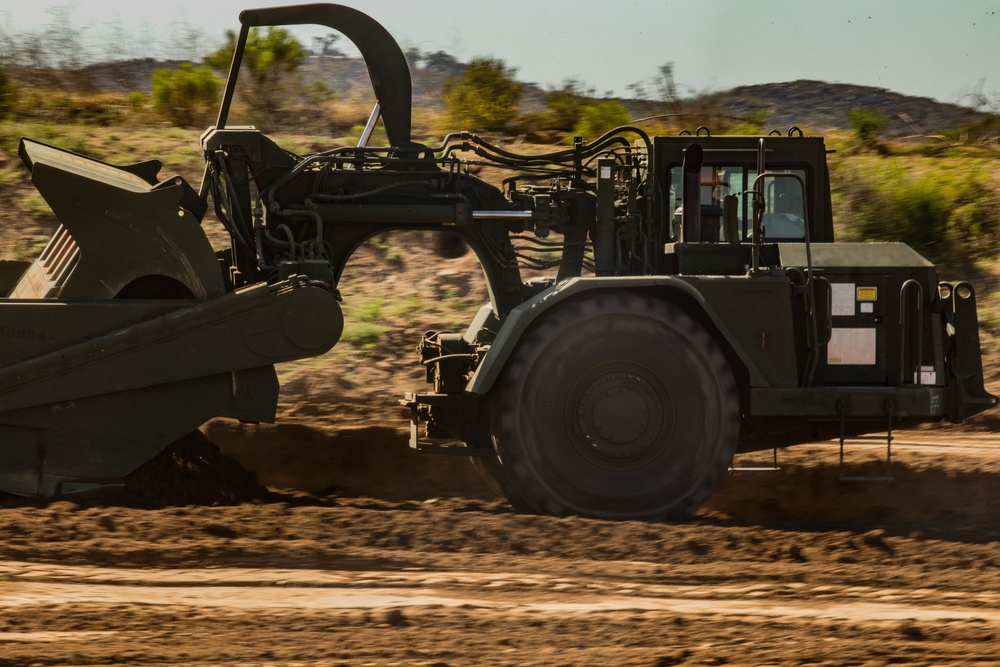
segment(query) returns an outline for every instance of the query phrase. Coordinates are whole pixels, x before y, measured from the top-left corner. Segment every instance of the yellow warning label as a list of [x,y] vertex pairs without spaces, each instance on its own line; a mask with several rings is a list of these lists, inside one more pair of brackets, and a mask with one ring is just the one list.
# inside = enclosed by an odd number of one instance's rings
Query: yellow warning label
[[856,297],[858,301],[877,301],[877,287],[859,287],[856,288]]

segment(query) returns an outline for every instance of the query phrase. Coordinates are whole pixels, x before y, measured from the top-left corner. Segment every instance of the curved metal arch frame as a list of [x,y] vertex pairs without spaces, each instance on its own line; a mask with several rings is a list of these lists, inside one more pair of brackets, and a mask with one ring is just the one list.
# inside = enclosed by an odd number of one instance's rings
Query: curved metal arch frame
[[240,14],[241,26],[216,126],[223,129],[227,121],[250,29],[254,27],[275,27],[293,25],[321,25],[341,32],[358,47],[367,65],[388,138],[392,147],[404,147],[411,144],[411,121],[412,87],[408,66],[404,55],[397,42],[381,24],[358,10],[340,5],[322,3],[246,10]]

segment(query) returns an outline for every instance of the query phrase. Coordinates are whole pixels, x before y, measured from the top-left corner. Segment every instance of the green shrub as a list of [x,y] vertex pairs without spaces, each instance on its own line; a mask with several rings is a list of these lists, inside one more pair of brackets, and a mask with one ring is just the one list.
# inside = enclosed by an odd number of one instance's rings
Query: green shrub
[[128,100],[129,109],[134,113],[141,113],[145,108],[148,101],[146,95],[140,91],[133,91],[129,93]]
[[376,322],[384,318],[383,311],[387,301],[384,298],[378,297],[369,301],[365,301],[360,304],[356,304],[354,308],[353,314],[358,320],[369,323]]
[[767,112],[764,110],[752,110],[741,121],[726,129],[725,133],[733,135],[751,135],[756,136],[764,133],[764,127],[767,117]]
[[477,58],[468,63],[462,76],[447,81],[444,88],[444,99],[451,121],[461,127],[497,132],[503,131],[516,117],[523,85],[514,79],[515,70],[506,66],[501,59]]
[[43,86],[32,80],[28,80],[18,85],[11,81],[5,86],[0,81],[0,121],[9,118],[21,120],[38,119],[61,124],[81,124],[106,127],[121,123],[128,115],[123,111],[124,99],[120,94],[91,91],[73,92],[65,92],[47,85]]
[[993,256],[1000,242],[1000,195],[987,177],[977,172],[962,170],[957,181],[942,171],[919,176],[909,176],[901,169],[890,169],[880,178],[859,179],[847,186],[846,205],[851,211],[852,235],[863,241],[896,241],[905,243],[936,263],[950,263],[970,258]]
[[957,131],[951,131],[954,133],[949,138],[956,141],[960,140],[969,144],[976,144],[985,141],[995,141],[1000,134],[1000,117],[991,113],[987,113],[980,119],[972,123],[967,124]]
[[546,105],[548,111],[544,120],[545,128],[567,132],[573,130],[580,121],[583,108],[589,103],[594,93],[593,89],[588,90],[584,88],[582,83],[575,79],[566,79],[560,88],[550,90],[546,92]]
[[988,178],[978,175],[972,175],[962,180],[961,185],[957,187],[948,222],[949,239],[957,248],[960,254],[965,255],[992,257],[1000,244],[1000,193]]
[[372,322],[358,321],[360,322],[349,322],[345,324],[341,338],[343,343],[365,350],[371,350],[377,347],[383,335],[389,330],[388,326]]
[[631,123],[631,117],[625,107],[619,102],[615,100],[608,100],[585,106],[581,111],[580,118],[574,129],[574,134],[588,140],[592,140],[617,127]]
[[212,111],[219,100],[222,81],[207,67],[196,67],[189,63],[182,63],[177,71],[162,69],[155,70],[152,77],[153,105],[158,113],[175,125],[190,126],[202,121],[206,115]]
[[0,120],[7,118],[13,110],[16,97],[16,87],[4,68],[0,67]]
[[[250,29],[243,54],[242,63],[255,83],[261,85],[276,85],[283,75],[295,72],[307,56],[303,46],[284,28],[268,27],[265,33],[256,28]],[[227,43],[205,58],[206,64],[220,71],[227,72],[230,68],[238,37],[234,31],[230,30],[225,33]]]
[[855,108],[850,111],[849,118],[852,130],[863,146],[875,149],[880,147],[879,137],[889,125],[889,118],[878,112],[861,108]]
[[336,95],[330,85],[321,79],[316,79],[309,84],[306,90],[308,100],[310,104],[318,105],[330,102],[336,99]]

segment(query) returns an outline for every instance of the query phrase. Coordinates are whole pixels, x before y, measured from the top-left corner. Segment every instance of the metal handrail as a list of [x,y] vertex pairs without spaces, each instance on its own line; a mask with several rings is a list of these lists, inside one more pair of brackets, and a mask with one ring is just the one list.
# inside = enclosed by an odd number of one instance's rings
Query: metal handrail
[[[920,315],[923,303],[923,286],[916,280],[911,278],[902,283],[900,290],[900,384],[922,384],[920,372],[923,364],[923,332],[922,319]],[[908,341],[912,346],[912,335],[908,337],[908,328],[913,329],[914,315],[909,306],[910,300],[906,297],[916,288],[917,300],[915,308],[916,347],[916,353],[911,352],[911,357],[916,362],[912,364],[915,369],[912,382],[907,380],[907,370],[905,360]]]

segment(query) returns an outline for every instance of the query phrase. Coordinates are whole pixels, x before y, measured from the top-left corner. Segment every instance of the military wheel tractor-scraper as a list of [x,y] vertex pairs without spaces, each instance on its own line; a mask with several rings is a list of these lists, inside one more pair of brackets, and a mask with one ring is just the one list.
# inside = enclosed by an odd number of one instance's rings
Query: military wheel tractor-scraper
[[[29,496],[64,495],[116,482],[213,416],[273,422],[279,393],[274,363],[323,354],[337,342],[343,327],[338,280],[353,251],[369,237],[390,230],[446,230],[472,247],[484,270],[490,299],[464,333],[429,332],[418,347],[432,390],[404,397],[413,417],[411,447],[471,457],[489,483],[526,511],[614,518],[662,518],[689,515],[711,494],[737,453],[838,437],[844,439],[940,419],[957,422],[998,402],[984,390],[974,289],[969,283],[939,283],[934,266],[903,244],[834,244],[825,143],[794,129],[782,136],[650,136],[629,126],[540,155],[517,154],[468,132],[449,134],[438,147],[415,143],[411,136],[411,83],[406,61],[396,42],[375,20],[349,7],[319,4],[246,11],[217,122],[200,137],[207,167],[199,192],[178,176],[160,180],[158,161],[116,167],[24,138],[18,153],[61,224],[39,259],[7,281],[0,334],[0,491]],[[226,124],[250,27],[324,25],[349,37],[366,58],[377,102],[359,145],[299,157],[251,127]],[[210,201],[231,236],[231,248],[215,252],[200,225]],[[509,172],[499,188],[472,174],[481,165]],[[381,119],[389,146],[368,147],[370,133]]]

